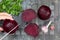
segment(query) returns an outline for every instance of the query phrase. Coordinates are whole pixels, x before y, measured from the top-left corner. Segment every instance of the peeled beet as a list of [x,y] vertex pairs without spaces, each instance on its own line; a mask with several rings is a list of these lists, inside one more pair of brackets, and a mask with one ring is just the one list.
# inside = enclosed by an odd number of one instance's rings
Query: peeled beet
[[28,9],[24,10],[25,11],[21,14],[23,15],[21,16],[23,21],[28,22],[36,18],[36,12],[32,9]]
[[18,25],[16,21],[14,20],[6,19],[5,21],[4,19],[3,27],[4,31],[8,33],[10,31],[15,27],[17,26],[17,28],[10,33],[11,34],[15,33],[18,28],[17,24]]
[[36,37],[39,35],[39,29],[38,25],[34,23],[31,23],[27,25],[24,30],[27,34],[31,36]]
[[51,10],[48,6],[44,5],[42,5],[38,10],[38,16],[41,20],[45,20],[49,19],[51,14]]

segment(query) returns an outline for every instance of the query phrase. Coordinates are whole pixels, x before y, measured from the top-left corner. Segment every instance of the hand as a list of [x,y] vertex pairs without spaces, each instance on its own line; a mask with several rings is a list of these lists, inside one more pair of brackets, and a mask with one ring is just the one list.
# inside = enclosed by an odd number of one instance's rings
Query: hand
[[10,14],[3,12],[1,13],[0,14],[0,20],[11,19],[9,20],[14,20]]
[[[0,20],[11,19],[9,20],[14,20],[10,14],[3,12],[1,13],[0,14]],[[3,31],[4,31],[2,27],[0,27],[0,32]]]

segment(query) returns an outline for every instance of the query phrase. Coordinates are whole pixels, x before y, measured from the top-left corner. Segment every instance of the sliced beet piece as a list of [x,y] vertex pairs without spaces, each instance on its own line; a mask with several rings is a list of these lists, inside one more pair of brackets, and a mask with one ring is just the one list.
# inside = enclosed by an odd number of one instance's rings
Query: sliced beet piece
[[36,12],[32,9],[27,9],[23,11],[22,16],[21,16],[23,21],[28,22],[36,18]]
[[36,37],[39,35],[39,29],[38,25],[34,23],[31,23],[27,25],[24,30],[27,34],[31,36]]
[[8,33],[10,31],[15,27],[17,26],[17,27],[17,28],[10,33],[11,34],[16,32],[18,28],[18,26],[17,25],[19,24],[14,20],[13,20],[8,19],[4,20],[3,26],[2,26],[4,30],[4,31]]
[[39,6],[38,12],[39,13],[37,13],[39,18],[42,20],[46,20],[50,18],[51,14],[51,10],[48,6],[44,5],[43,4],[40,8]]

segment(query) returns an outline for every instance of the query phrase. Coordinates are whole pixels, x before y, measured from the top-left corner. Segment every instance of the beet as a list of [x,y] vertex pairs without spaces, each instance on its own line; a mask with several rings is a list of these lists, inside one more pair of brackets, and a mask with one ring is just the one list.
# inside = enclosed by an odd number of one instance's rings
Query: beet
[[39,29],[38,25],[34,23],[31,23],[27,25],[24,30],[27,34],[31,36],[36,37],[39,35]]
[[36,12],[32,9],[27,9],[23,11],[22,16],[22,20],[26,22],[28,22],[36,18]]
[[51,14],[51,10],[48,6],[44,5],[42,5],[38,10],[38,16],[41,20],[45,20],[49,19]]
[[15,33],[18,28],[17,24],[18,25],[16,21],[14,20],[7,19],[5,20],[4,21],[3,26],[2,26],[4,30],[4,31],[8,33],[10,31],[15,27],[17,26],[17,28],[10,33],[11,34]]

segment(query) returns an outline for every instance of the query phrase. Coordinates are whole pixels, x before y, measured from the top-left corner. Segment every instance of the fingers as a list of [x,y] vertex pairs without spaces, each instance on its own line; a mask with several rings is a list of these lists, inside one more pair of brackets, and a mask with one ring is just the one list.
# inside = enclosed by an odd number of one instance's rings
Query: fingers
[[1,13],[0,14],[0,20],[11,19],[9,20],[14,20],[10,14],[3,12]]
[[0,27],[0,32],[4,30],[2,29],[4,28]]
[[[0,14],[0,20],[11,19],[9,20],[14,20],[10,14],[3,12],[1,13]],[[0,27],[0,32],[4,31],[2,27]]]
[[0,13],[0,16],[8,16],[13,17],[11,15],[5,12],[1,12],[3,13]]
[[7,16],[0,16],[0,20],[10,19],[11,20],[15,20],[11,17]]

